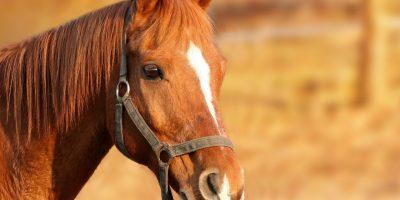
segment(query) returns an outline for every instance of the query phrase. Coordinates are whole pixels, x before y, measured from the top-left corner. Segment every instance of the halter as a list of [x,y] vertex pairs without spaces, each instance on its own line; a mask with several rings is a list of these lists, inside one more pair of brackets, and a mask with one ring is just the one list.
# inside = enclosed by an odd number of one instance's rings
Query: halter
[[[151,147],[157,158],[159,167],[158,179],[161,190],[163,200],[168,200],[173,199],[171,191],[169,188],[168,175],[170,163],[176,157],[195,152],[199,150],[211,147],[227,147],[233,149],[233,143],[226,137],[219,135],[204,137],[185,142],[179,144],[171,145],[160,141],[157,136],[148,125],[134,104],[130,96],[130,86],[127,77],[128,73],[127,64],[127,28],[132,20],[132,11],[136,12],[136,0],[131,0],[132,5],[128,9],[125,15],[123,39],[121,43],[122,53],[120,69],[120,76],[116,91],[117,101],[116,105],[115,120],[116,125],[115,130],[115,143],[120,152],[124,154],[128,158],[132,159],[132,157],[126,148],[122,131],[123,128],[122,123],[124,108],[132,121]],[[120,89],[122,85],[127,89],[123,95],[120,94]]]

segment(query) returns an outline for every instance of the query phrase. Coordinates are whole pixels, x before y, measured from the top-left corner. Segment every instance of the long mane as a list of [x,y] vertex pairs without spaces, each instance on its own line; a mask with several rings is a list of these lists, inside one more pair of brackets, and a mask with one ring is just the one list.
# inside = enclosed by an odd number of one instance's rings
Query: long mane
[[28,142],[34,132],[46,132],[52,128],[61,126],[66,129],[78,118],[81,112],[94,95],[99,93],[104,85],[109,79],[111,67],[118,65],[120,53],[120,43],[123,31],[124,15],[129,5],[129,2],[122,2],[89,14],[60,27],[56,28],[24,42],[6,47],[0,51],[0,105],[6,109],[0,108],[1,116],[7,116],[7,123],[12,123],[18,138],[22,128],[28,135]]
[[[47,133],[53,128],[67,130],[73,126],[74,122],[79,120],[80,115],[93,97],[107,87],[105,83],[109,82],[112,67],[119,66],[121,53],[121,41],[123,33],[125,13],[130,5],[130,1],[124,1],[81,17],[65,25],[51,30],[24,42],[6,47],[0,51],[0,118],[6,117],[8,129],[14,128],[18,142],[21,134],[26,133],[28,142],[34,133]],[[206,45],[213,40],[213,28],[210,20],[201,8],[191,0],[168,0],[160,1],[151,19],[145,19],[149,23],[142,36],[142,43],[152,43],[156,46],[164,42],[174,42],[178,41],[182,44],[191,40],[197,43]]]

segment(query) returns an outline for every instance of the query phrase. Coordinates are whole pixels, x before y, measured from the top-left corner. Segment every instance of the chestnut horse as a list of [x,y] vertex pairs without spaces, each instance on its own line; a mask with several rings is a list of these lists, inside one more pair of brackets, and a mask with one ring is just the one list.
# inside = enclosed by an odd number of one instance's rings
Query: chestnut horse
[[[174,144],[214,135],[227,137],[218,107],[218,98],[227,63],[213,41],[213,28],[205,12],[211,0],[137,0],[134,13],[125,28],[125,15],[131,6],[131,2],[122,2],[89,14],[60,27],[18,44],[12,45],[0,50],[0,199],[74,199],[115,142],[115,88],[118,82],[122,56],[121,41],[126,33],[126,47],[128,75],[132,101],[148,125],[163,143]],[[184,199],[244,199],[243,172],[232,149],[220,146],[201,149],[192,153],[179,156],[171,160],[169,171],[169,184]],[[123,118],[124,128],[123,132],[126,151],[131,159],[146,166],[157,175],[159,168],[157,157],[134,123],[124,113]]]

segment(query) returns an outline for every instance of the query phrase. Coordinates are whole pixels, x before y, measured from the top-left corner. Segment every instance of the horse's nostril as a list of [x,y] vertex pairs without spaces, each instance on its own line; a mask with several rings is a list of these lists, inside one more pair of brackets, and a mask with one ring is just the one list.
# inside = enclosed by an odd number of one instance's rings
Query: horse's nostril
[[222,180],[218,171],[219,170],[207,170],[203,172],[200,176],[199,183],[200,191],[204,198],[207,199],[215,199],[221,193],[222,185]]
[[207,184],[211,192],[215,194],[219,194],[221,190],[221,186],[220,177],[218,173],[210,173],[207,177]]

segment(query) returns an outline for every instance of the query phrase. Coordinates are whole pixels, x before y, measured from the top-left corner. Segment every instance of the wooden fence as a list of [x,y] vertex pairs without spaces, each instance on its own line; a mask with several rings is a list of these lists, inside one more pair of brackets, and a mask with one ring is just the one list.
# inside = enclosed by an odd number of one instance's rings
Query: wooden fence
[[[225,30],[219,34],[219,40],[222,45],[228,46],[228,55],[233,43],[239,43],[249,46],[253,49],[260,49],[259,45],[273,45],[274,41],[278,40],[297,41],[301,40],[313,43],[317,43],[321,41],[313,38],[327,38],[333,43],[338,42],[330,46],[341,45],[345,46],[349,43],[355,43],[352,47],[357,54],[357,61],[353,63],[348,71],[354,71],[355,76],[354,84],[351,80],[344,83],[347,91],[350,86],[352,90],[345,99],[344,97],[341,101],[352,101],[345,103],[358,106],[373,105],[385,105],[390,104],[394,105],[399,103],[398,86],[393,86],[393,79],[400,80],[400,68],[396,69],[396,65],[400,59],[390,55],[398,55],[396,50],[400,44],[393,40],[392,36],[400,30],[400,20],[394,16],[389,15],[387,0],[365,0],[358,4],[362,12],[357,12],[360,16],[354,18],[357,20],[351,20],[339,22],[331,21],[316,22],[294,26],[290,25],[286,26],[274,25],[259,26],[254,29],[248,28],[240,30]],[[312,71],[320,66],[312,63],[308,70]],[[230,57],[235,60],[238,55],[234,55],[235,51]],[[291,64],[296,65],[298,61],[291,60]],[[296,48],[296,42],[293,42],[293,48]],[[295,69],[292,73],[298,73]],[[314,76],[320,76],[316,72]],[[259,55],[268,57],[270,55]],[[341,78],[339,73],[337,79]],[[338,57],[334,59],[342,59]],[[332,73],[328,71],[325,73]]]

